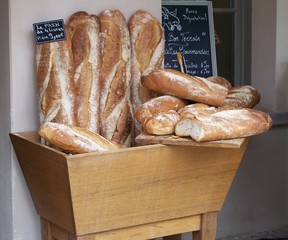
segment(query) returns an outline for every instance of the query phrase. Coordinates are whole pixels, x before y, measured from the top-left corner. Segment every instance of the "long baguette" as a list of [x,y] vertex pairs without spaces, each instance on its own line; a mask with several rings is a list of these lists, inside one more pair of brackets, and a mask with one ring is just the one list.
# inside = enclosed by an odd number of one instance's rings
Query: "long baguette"
[[68,33],[71,37],[72,45],[73,62],[74,66],[73,79],[75,83],[76,87],[75,112],[76,110],[76,125],[80,127],[85,128],[95,133],[99,133],[100,125],[100,92],[99,75],[101,64],[100,39],[99,33],[100,29],[100,23],[98,17],[94,15],[90,15],[82,10],[73,14],[70,18],[67,25]]
[[134,120],[133,111],[131,101],[131,89],[130,82],[131,78],[130,39],[128,28],[124,15],[118,9],[107,9],[98,14],[101,26],[101,39],[102,61],[102,65],[100,73],[101,97],[100,100],[100,113],[101,117],[100,134],[109,140],[112,140],[128,147],[132,144]]
[[48,122],[55,122],[71,124],[75,124],[74,104],[75,94],[75,86],[72,77],[73,69],[72,58],[71,41],[68,35],[67,40],[63,41],[54,42],[37,45],[36,52],[36,72],[37,86],[38,104],[40,123],[41,124]]
[[91,152],[105,152],[120,149],[123,147],[120,145],[109,141],[98,134],[89,131],[89,130],[75,126],[64,124],[48,122],[44,124],[40,127],[38,131],[39,135],[47,141],[52,144],[53,147],[56,147],[67,153],[75,154]]
[[258,110],[250,109],[235,109],[233,110],[226,110],[220,111],[210,115],[198,115],[193,118],[185,118],[180,120],[177,124],[175,128],[175,134],[178,136],[191,136],[195,140],[199,142],[206,141],[219,140],[226,139],[239,138],[246,137],[259,134],[264,132],[270,129],[272,125],[272,121],[271,117],[267,114]]
[[216,106],[221,106],[224,104],[224,100],[228,92],[228,88],[223,86],[219,84],[214,83],[204,78],[194,77],[176,70],[170,69],[158,69],[153,71],[142,77],[141,81],[144,86],[153,91],[164,94],[169,94],[178,97],[209,105]]

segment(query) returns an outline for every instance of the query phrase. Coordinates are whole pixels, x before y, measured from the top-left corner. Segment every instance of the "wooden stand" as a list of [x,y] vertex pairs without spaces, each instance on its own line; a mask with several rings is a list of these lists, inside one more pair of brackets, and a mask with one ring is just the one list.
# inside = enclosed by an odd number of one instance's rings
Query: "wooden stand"
[[222,143],[211,145],[191,144],[190,146],[176,145],[169,146],[158,144],[131,148],[101,154],[91,153],[75,155],[68,155],[43,145],[39,143],[39,137],[35,131],[15,134],[9,134],[37,211],[41,218],[41,224],[42,240],[133,240],[145,240],[165,236],[164,240],[180,240],[180,233],[193,232],[193,240],[215,240],[217,213],[221,208],[248,143],[247,139],[243,139],[239,146]]

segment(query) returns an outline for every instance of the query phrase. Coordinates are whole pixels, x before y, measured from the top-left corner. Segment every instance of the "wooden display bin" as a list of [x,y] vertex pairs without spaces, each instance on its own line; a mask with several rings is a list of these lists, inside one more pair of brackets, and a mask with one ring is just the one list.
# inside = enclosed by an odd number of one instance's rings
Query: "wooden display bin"
[[[248,140],[244,138],[236,144],[224,141],[212,144],[204,144],[168,145],[158,144],[134,147],[117,151],[98,154],[92,153],[73,155],[68,155],[39,143],[40,138],[36,132],[9,134],[34,203],[41,220],[42,240],[54,239],[65,240],[123,240],[127,239],[140,240],[172,235],[188,232],[193,232],[193,240],[215,240],[217,213],[222,206],[245,150]],[[177,239],[172,237],[167,237],[163,239]]]

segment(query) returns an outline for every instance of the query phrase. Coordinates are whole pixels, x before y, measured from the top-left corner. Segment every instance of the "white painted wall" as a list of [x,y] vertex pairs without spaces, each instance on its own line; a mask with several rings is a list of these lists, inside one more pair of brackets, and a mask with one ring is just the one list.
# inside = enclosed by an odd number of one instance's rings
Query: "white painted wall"
[[[36,212],[21,171],[13,151],[11,156],[11,147],[7,136],[9,132],[14,132],[34,130],[38,129],[38,120],[36,102],[35,75],[35,45],[32,24],[38,22],[62,18],[67,21],[69,16],[76,11],[83,10],[91,14],[97,14],[101,11],[108,8],[119,8],[127,18],[134,12],[139,9],[145,9],[155,16],[161,19],[161,0],[116,0],[94,1],[85,0],[79,1],[73,0],[67,1],[51,0],[47,1],[21,0],[5,0],[1,2],[1,18],[0,27],[8,32],[8,25],[10,29],[10,41],[8,42],[8,34],[1,36],[1,53],[0,61],[4,61],[4,65],[0,64],[0,70],[7,74],[1,74],[0,88],[1,94],[0,100],[1,114],[5,111],[5,118],[1,118],[1,133],[5,133],[5,136],[1,134],[1,138],[5,144],[1,143],[1,172],[0,191],[1,195],[0,210],[1,215],[0,222],[0,240],[14,239],[21,240],[40,240],[40,234],[39,217]],[[10,47],[10,73],[9,70],[8,47]],[[9,93],[9,82],[11,85],[10,87],[11,97]],[[10,13],[10,21],[8,21],[8,13]],[[6,181],[2,182],[2,173],[5,180]],[[2,2],[5,3],[3,8]],[[10,5],[8,9],[8,1]]]
[[[0,46],[0,110],[1,114],[0,121],[0,215],[0,240],[27,240],[40,240],[39,218],[35,211],[33,204],[17,160],[11,147],[8,137],[8,132],[35,130],[38,126],[38,120],[36,106],[34,51],[35,47],[32,29],[32,23],[60,18],[67,19],[69,15],[78,10],[85,10],[91,13],[97,13],[106,8],[118,7],[127,17],[140,7],[146,9],[156,16],[160,16],[161,0],[111,0],[99,1],[77,0],[64,1],[2,0],[0,11],[0,27],[1,31]],[[223,236],[261,231],[288,224],[288,196],[287,131],[286,126],[279,126],[262,135],[251,138],[248,148],[218,219],[218,237]],[[271,111],[287,109],[286,91],[287,87],[287,33],[285,23],[287,19],[287,0],[253,0],[252,65],[252,84],[262,93],[262,100],[259,107]],[[191,239],[189,234],[185,234],[184,239]],[[282,90],[284,94],[277,94]]]

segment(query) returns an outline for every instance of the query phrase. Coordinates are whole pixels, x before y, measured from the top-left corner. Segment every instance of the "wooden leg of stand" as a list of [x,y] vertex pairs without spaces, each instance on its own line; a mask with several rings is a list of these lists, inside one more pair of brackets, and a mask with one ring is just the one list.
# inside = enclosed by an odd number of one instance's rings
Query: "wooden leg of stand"
[[41,239],[44,240],[77,240],[77,237],[73,235],[64,229],[63,229],[52,223],[41,217]]
[[199,231],[197,231],[193,232],[193,240],[215,240],[216,236],[217,218],[217,213],[215,212],[211,213],[206,213],[202,215],[201,220],[201,226]]
[[163,240],[181,240],[181,234],[176,234],[178,235],[174,235],[163,237]]

